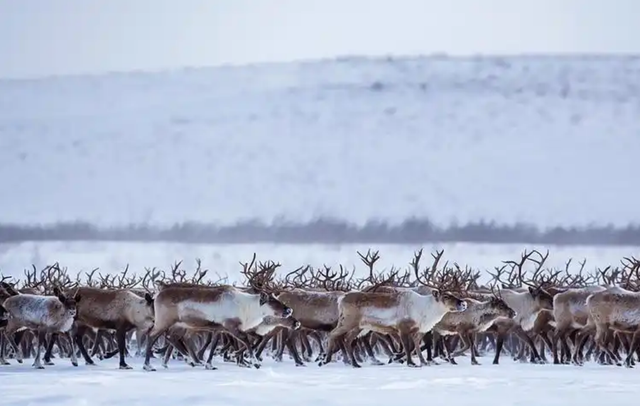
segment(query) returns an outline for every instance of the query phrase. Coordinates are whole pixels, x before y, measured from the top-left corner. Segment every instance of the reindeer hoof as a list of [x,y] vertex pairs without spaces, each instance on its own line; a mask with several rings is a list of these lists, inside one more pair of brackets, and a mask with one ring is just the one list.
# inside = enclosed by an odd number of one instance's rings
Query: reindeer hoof
[[216,367],[209,363],[205,364],[205,369],[208,370],[217,370],[217,367]]
[[150,365],[144,365],[143,368],[144,371],[153,372],[151,371],[155,371],[157,370]]
[[380,366],[385,364],[384,363],[376,359],[370,361],[370,365],[376,366]]
[[294,365],[297,367],[306,367],[306,365],[305,364],[301,362],[298,362]]
[[124,370],[128,370],[132,369],[132,367],[126,364],[124,364],[119,366],[119,369]]
[[55,365],[52,361],[48,360],[50,361],[44,361],[44,365],[50,366],[54,366]]
[[90,362],[85,362],[85,365],[88,366],[96,366],[96,364],[92,361]]
[[260,369],[261,365],[262,364],[256,363],[253,364],[254,368],[259,369]]

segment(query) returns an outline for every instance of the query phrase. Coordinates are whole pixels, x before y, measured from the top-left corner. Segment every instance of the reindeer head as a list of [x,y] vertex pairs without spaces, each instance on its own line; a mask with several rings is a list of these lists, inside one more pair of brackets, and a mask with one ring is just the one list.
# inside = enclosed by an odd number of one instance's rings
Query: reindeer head
[[297,330],[301,327],[301,323],[294,318],[292,317],[285,317],[285,318],[281,320],[280,325],[289,329],[296,330]]
[[67,314],[75,318],[77,311],[77,305],[81,299],[80,293],[76,293],[72,298],[68,297],[57,287],[53,288],[53,293],[63,305],[65,309]]
[[292,316],[293,310],[278,300],[273,294],[269,294],[265,292],[260,292],[260,306],[265,309],[268,313],[278,317],[287,317]]
[[516,316],[516,312],[510,307],[507,304],[504,300],[498,297],[494,296],[489,301],[489,307],[497,311],[501,316],[509,318],[513,318]]
[[442,303],[449,311],[462,311],[466,310],[467,306],[466,301],[462,300],[454,295],[450,293],[443,293],[438,290],[433,290],[432,294],[436,302]]
[[553,310],[553,296],[544,289],[545,288],[539,287],[529,286],[528,291],[531,296],[540,308],[548,310]]
[[155,310],[154,303],[155,299],[149,292],[145,292],[144,296],[143,305],[139,314],[140,319],[139,322],[146,327],[150,328],[153,324],[155,320]]

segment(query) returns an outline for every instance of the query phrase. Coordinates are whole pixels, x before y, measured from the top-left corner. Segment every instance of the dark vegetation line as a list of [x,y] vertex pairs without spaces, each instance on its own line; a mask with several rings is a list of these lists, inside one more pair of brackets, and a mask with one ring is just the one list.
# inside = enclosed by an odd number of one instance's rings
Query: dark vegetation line
[[372,220],[363,226],[354,225],[342,220],[323,218],[305,223],[282,222],[269,225],[258,220],[243,221],[230,226],[219,226],[195,222],[178,224],[168,227],[140,224],[109,227],[100,227],[84,222],[74,222],[40,225],[0,224],[0,242],[5,243],[31,241],[103,241],[148,242],[211,243],[289,243],[298,244],[321,243],[388,243],[392,244],[446,242],[547,244],[562,245],[601,245],[605,246],[626,245],[640,245],[640,225],[635,224],[622,227],[592,225],[584,227],[555,227],[543,230],[533,225],[525,224],[504,225],[486,221],[443,227],[437,227],[427,219],[411,218],[398,225],[391,225],[385,222]]

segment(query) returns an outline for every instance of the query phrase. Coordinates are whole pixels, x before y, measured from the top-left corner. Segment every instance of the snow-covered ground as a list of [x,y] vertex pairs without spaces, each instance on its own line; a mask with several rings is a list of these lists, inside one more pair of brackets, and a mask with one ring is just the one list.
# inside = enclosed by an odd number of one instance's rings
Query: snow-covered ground
[[500,266],[502,260],[519,259],[523,250],[537,249],[544,253],[547,248],[551,252],[547,262],[548,267],[564,268],[566,261],[573,257],[571,270],[578,270],[578,261],[587,260],[585,270],[619,265],[624,256],[640,256],[638,247],[593,247],[583,246],[561,247],[556,246],[540,247],[535,246],[487,244],[439,244],[419,246],[401,245],[333,245],[239,244],[217,245],[200,244],[83,242],[72,243],[64,242],[50,242],[46,243],[26,242],[19,244],[0,244],[0,273],[20,278],[24,276],[23,271],[35,264],[38,269],[57,262],[62,266],[66,266],[72,275],[98,268],[103,274],[121,272],[128,264],[131,272],[144,273],[144,267],[167,269],[176,261],[183,261],[183,270],[195,270],[195,259],[201,259],[203,268],[211,269],[210,278],[217,279],[215,272],[228,278],[230,283],[242,281],[239,262],[249,262],[255,252],[259,261],[273,260],[282,264],[283,273],[308,264],[318,268],[324,264],[335,267],[341,264],[351,269],[355,264],[358,276],[366,276],[367,271],[356,252],[366,253],[369,248],[379,251],[380,259],[377,265],[379,269],[408,266],[416,249],[424,248],[423,265],[428,266],[432,260],[428,253],[440,249],[446,250],[442,261],[456,262],[462,267],[468,265],[473,268],[493,270],[494,266]]
[[116,360],[102,361],[95,367],[80,366],[74,369],[67,360],[57,360],[57,364],[41,371],[34,370],[26,359],[25,364],[0,367],[0,390],[3,406],[45,405],[50,406],[103,406],[122,405],[141,406],[188,405],[192,406],[261,405],[267,404],[288,405],[374,405],[423,403],[441,405],[493,405],[498,398],[500,404],[525,406],[530,405],[563,406],[573,404],[585,406],[607,404],[622,406],[637,404],[638,371],[619,367],[588,364],[583,367],[549,365],[515,364],[506,357],[496,366],[486,357],[478,359],[484,365],[470,366],[466,359],[460,358],[459,365],[440,365],[416,369],[398,365],[364,366],[358,370],[345,366],[340,362],[322,367],[310,364],[305,368],[297,368],[286,358],[281,365],[267,360],[260,369],[247,369],[228,364],[218,365],[220,369],[212,371],[189,367],[175,361],[165,370],[161,368],[156,372],[143,372],[140,358],[129,363],[135,370],[126,371],[118,370]]
[[195,68],[156,73],[131,73],[0,81],[0,222],[28,223],[84,220],[99,224],[142,222],[165,225],[188,220],[226,224],[251,217],[269,221],[280,216],[299,222],[327,214],[357,224],[374,218],[398,222],[412,216],[427,216],[441,224],[483,219],[507,223],[522,221],[540,225],[585,225],[591,222],[621,225],[639,221],[637,180],[637,152],[640,148],[640,57],[438,57],[350,58],[299,63],[268,64],[239,67]]

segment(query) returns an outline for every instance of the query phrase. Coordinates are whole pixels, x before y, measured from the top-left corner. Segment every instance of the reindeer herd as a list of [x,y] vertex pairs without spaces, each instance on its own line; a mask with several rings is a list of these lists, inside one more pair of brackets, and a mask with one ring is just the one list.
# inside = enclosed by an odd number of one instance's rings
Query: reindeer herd
[[[130,369],[126,359],[144,355],[143,369],[152,372],[151,358],[157,358],[166,369],[171,360],[214,370],[221,361],[258,369],[267,352],[280,363],[286,354],[298,367],[313,362],[321,366],[334,362],[339,354],[342,362],[358,369],[364,363],[375,365],[398,363],[413,367],[443,363],[457,364],[456,359],[467,354],[472,365],[478,365],[479,356],[493,351],[493,364],[498,364],[504,352],[521,362],[583,365],[585,361],[631,367],[640,359],[640,260],[632,257],[622,259],[620,266],[585,272],[585,261],[572,271],[570,260],[562,270],[544,267],[550,252],[525,251],[518,261],[506,261],[491,271],[483,272],[442,261],[443,251],[434,252],[430,266],[422,266],[423,250],[418,250],[408,267],[377,271],[378,252],[357,253],[369,271],[367,277],[355,278],[355,269],[304,266],[282,275],[279,263],[256,261],[256,254],[249,263],[241,263],[244,286],[229,285],[227,278],[207,279],[200,262],[189,277],[178,262],[168,272],[147,268],[143,276],[129,275],[128,268],[118,275],[96,275],[97,269],[72,278],[59,264],[24,271],[24,280],[3,277],[0,286],[0,366],[33,357],[35,369],[54,364],[51,360],[66,358],[76,367],[81,356],[86,365],[95,365],[95,361],[119,356],[119,369]],[[483,274],[492,276],[488,283],[480,284]]]

